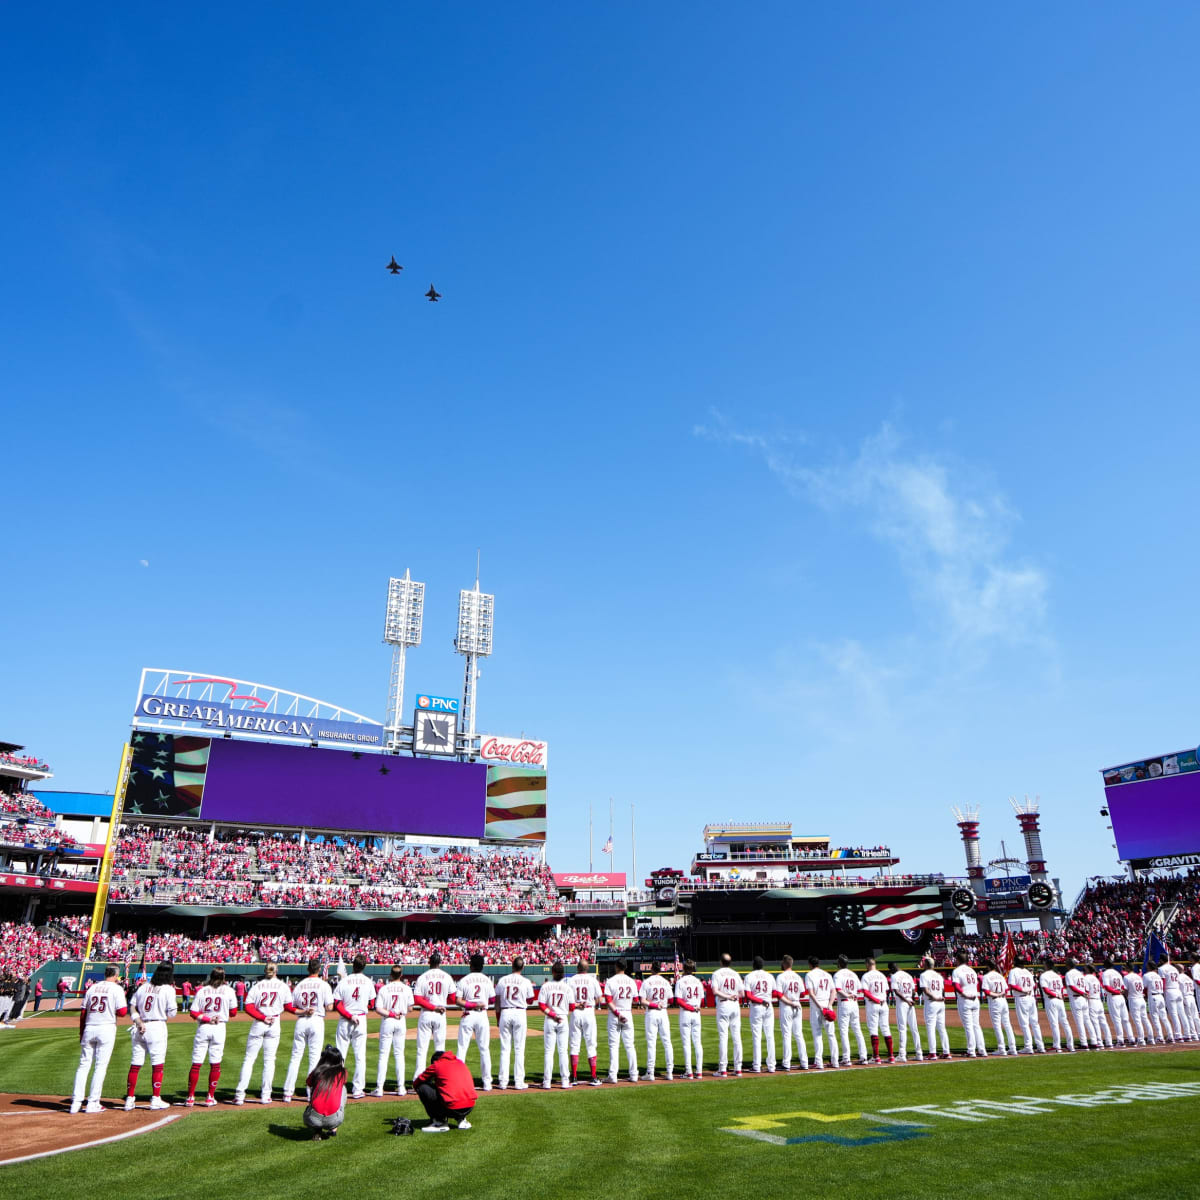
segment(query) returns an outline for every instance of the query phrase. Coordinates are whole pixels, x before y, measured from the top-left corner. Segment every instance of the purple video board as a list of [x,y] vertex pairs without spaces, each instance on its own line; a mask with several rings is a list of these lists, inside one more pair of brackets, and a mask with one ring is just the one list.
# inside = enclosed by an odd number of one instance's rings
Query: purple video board
[[1194,750],[1104,771],[1105,795],[1118,848],[1121,860],[1138,860],[1200,852],[1200,776]]
[[474,838],[484,836],[487,765],[284,745],[229,739],[212,739],[204,781],[200,813],[201,819],[284,826]]

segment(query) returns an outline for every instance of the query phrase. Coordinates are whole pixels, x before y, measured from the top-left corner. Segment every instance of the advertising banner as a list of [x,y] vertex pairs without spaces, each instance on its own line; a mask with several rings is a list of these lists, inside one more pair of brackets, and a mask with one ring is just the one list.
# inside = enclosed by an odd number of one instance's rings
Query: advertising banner
[[0,874],[0,886],[80,893],[94,893],[97,889],[97,882],[93,880],[75,880],[63,878],[46,878],[17,873],[18,874]]
[[536,767],[547,770],[548,747],[546,742],[521,738],[481,734],[479,757],[486,761],[503,763],[516,766]]
[[584,872],[574,873],[555,873],[553,877],[556,887],[580,890],[617,890],[626,888],[626,873]]
[[547,835],[547,775],[544,770],[509,766],[484,766],[479,763],[479,769],[486,770],[486,803],[485,836],[489,838],[544,842]]
[[1012,876],[985,879],[985,890],[988,895],[997,895],[1021,893],[1027,890],[1032,881],[1031,876],[1027,875],[1016,875]]
[[1200,768],[1195,749],[1149,758],[1102,771],[1107,804],[1120,858],[1124,860],[1154,859],[1200,852]]

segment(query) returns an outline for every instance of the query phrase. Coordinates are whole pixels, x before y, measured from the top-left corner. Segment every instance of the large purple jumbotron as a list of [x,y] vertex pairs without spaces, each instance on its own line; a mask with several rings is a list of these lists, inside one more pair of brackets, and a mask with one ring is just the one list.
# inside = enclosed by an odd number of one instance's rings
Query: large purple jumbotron
[[1105,787],[1105,794],[1120,857],[1124,860],[1200,852],[1200,772],[1184,773]]
[[271,744],[239,740],[213,739],[201,805],[201,819],[284,826],[477,838],[484,836],[487,766],[366,753],[356,757],[349,751]]

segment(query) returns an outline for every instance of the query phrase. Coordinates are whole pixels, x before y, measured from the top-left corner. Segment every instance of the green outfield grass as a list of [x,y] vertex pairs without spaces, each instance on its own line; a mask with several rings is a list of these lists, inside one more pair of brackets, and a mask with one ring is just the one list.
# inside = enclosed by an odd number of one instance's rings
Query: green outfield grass
[[[198,1110],[169,1127],[125,1142],[0,1169],[0,1197],[64,1193],[84,1186],[136,1200],[190,1193],[316,1196],[352,1187],[487,1196],[518,1188],[552,1195],[581,1186],[629,1196],[709,1197],[725,1187],[779,1198],[833,1188],[839,1197],[958,1199],[966,1192],[1033,1195],[1062,1189],[1075,1200],[1136,1193],[1200,1195],[1196,1147],[1200,1126],[1200,1094],[1093,1107],[1054,1105],[1047,1111],[969,1122],[925,1114],[880,1113],[906,1105],[1034,1097],[1082,1096],[1121,1084],[1200,1084],[1200,1051],[1083,1054],[772,1076],[542,1093],[542,1041],[531,1037],[526,1056],[531,1092],[483,1095],[470,1132],[396,1139],[388,1129],[393,1115],[422,1116],[414,1099],[351,1104],[338,1139],[317,1144],[301,1139],[301,1104]],[[78,1051],[71,1029],[40,1029],[33,1024],[0,1035],[0,1091],[67,1095]],[[164,1095],[182,1093],[190,1057],[190,1027],[172,1026]],[[230,1096],[238,1073],[248,1022],[231,1024],[219,1096]],[[121,1032],[108,1075],[107,1097],[120,1096],[128,1063],[126,1034]],[[773,1138],[840,1138],[777,1144],[723,1131],[754,1125]],[[715,1022],[708,1014],[704,1023],[706,1070],[716,1056]],[[368,1087],[374,1084],[375,1043],[369,1052]],[[875,1114],[924,1126],[882,1124]],[[281,1083],[287,1055],[281,1051],[275,1086]],[[149,1069],[143,1068],[140,1096],[147,1094]],[[602,1018],[600,1064],[606,1067]]]

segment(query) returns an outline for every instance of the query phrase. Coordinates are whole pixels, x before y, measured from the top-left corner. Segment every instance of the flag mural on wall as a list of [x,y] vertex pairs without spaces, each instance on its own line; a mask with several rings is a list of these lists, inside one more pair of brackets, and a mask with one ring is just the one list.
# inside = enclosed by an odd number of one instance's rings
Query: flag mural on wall
[[[827,927],[834,932],[889,931],[898,933],[937,929],[942,927],[942,907],[939,888],[930,886],[918,887],[869,887],[858,890],[845,900],[835,898],[826,908]],[[764,889],[763,897],[773,899],[806,898],[810,893],[783,888]]]
[[211,745],[210,738],[164,733],[137,732],[132,737],[132,755],[125,807],[130,814],[199,817]]
[[547,834],[547,776],[546,771],[504,766],[489,766],[487,771],[485,837],[545,842]]

